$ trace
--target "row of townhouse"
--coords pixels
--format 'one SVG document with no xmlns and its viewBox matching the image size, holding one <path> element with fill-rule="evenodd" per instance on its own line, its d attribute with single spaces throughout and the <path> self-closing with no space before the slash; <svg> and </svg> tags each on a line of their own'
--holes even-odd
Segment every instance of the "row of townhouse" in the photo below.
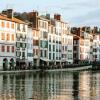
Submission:
<svg viewBox="0 0 100 100">
<path fill-rule="evenodd" d="M 100 29 L 99 29 L 96 27 L 92 28 L 88 27 L 78 27 L 80 28 L 73 27 L 72 29 L 71 27 L 71 32 L 73 35 L 73 61 L 74 63 L 91 62 L 96 61 L 100 61 Z"/>
<path fill-rule="evenodd" d="M 48 14 L 44 16 L 39 16 L 38 12 L 36 11 L 35 11 L 28 13 L 29 20 L 27 23 L 14 17 L 13 15 L 13 11 L 12 9 L 8 9 L 3 11 L 2 12 L 0 15 L 0 69 L 5 69 L 5 70 L 9 68 L 12 69 L 14 65 L 16 69 L 23 68 L 25 68 L 22 66 L 27 66 L 36 65 L 38 66 L 42 64 L 49 65 L 57 65 L 69 63 L 73 63 L 73 35 L 70 34 L 70 28 L 68 24 L 68 23 L 62 21 L 61 19 L 61 15 L 57 14 L 54 15 L 54 18 L 50 18 L 50 15 Z"/>
<path fill-rule="evenodd" d="M 24 64 L 25 60 L 27 60 L 27 52 L 28 54 L 26 43 L 27 45 L 27 38 L 26 38 L 28 29 L 28 25 L 24 22 L 14 17 L 13 16 L 13 11 L 12 9 L 8 9 L 4 11 L 2 11 L 2 13 L 0 15 L 0 69 L 4 69 L 5 70 L 9 68 L 10 70 L 12 67 L 13 66 L 22 66 L 20 65 Z"/>
<path fill-rule="evenodd" d="M 31 22 L 31 26 L 33 29 L 33 51 L 34 65 L 38 65 L 42 64 L 49 65 L 59 65 L 69 63 L 73 63 L 73 35 L 71 35 L 70 31 L 70 27 L 68 23 L 62 21 L 61 19 L 61 15 L 57 14 L 54 15 L 54 18 L 50 18 L 50 14 L 42 15 L 40 17 L 37 11 L 34 11 L 29 13 L 29 21 Z"/>
<path fill-rule="evenodd" d="M 29 13 L 28 14 L 28 20 L 29 21 L 25 22 L 14 17 L 13 16 L 13 10 L 11 9 L 7 9 L 0 14 L 0 69 L 6 69 L 16 65 L 16 69 L 23 68 L 23 66 L 27 66 L 29 67 L 33 65 L 34 65 L 38 66 L 42 64 L 47 65 L 57 65 L 73 63 L 85 62 L 90 61 L 88 62 L 95 61 L 99 61 L 100 59 L 100 34 L 99 36 L 100 31 L 96 26 L 93 30 L 89 27 L 75 28 L 77 27 L 70 28 L 69 24 L 61 20 L 61 15 L 55 13 L 54 18 L 50 18 L 50 14 L 42 15 L 40 16 L 37 11 L 33 11 Z"/>
</svg>

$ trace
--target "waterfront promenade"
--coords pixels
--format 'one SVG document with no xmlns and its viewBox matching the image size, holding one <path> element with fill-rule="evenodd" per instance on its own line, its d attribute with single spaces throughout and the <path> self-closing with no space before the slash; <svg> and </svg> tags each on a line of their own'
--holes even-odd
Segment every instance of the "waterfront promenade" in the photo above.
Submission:
<svg viewBox="0 0 100 100">
<path fill-rule="evenodd" d="M 82 66 L 78 67 L 80 66 L 73 68 L 74 67 L 70 68 L 63 68 L 49 69 L 33 69 L 27 70 L 29 69 L 19 70 L 12 70 L 0 71 L 0 75 L 1 74 L 8 73 L 6 74 L 15 73 L 20 73 L 33 72 L 45 72 L 43 71 L 47 72 L 51 72 L 54 71 L 52 72 L 57 71 L 78 71 L 85 70 L 92 69 L 92 65 L 87 65 L 89 66 Z"/>
</svg>

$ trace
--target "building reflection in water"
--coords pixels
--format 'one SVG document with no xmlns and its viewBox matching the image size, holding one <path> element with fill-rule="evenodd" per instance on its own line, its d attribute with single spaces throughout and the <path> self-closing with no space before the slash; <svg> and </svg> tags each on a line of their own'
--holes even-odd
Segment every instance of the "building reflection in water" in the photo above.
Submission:
<svg viewBox="0 0 100 100">
<path fill-rule="evenodd" d="M 80 100 L 100 100 L 100 73 L 96 72 L 91 72 L 85 71 L 87 72 L 80 72 L 79 79 L 79 94 Z"/>
<path fill-rule="evenodd" d="M 91 74 L 87 71 L 85 72 L 80 72 L 79 79 L 79 94 L 80 100 L 91 100 L 90 94 L 91 90 Z"/>
<path fill-rule="evenodd" d="M 36 73 L 24 73 L 10 74 L 6 74 L 0 75 L 0 100 L 100 100 L 100 73 L 91 72 L 85 71 L 81 71 L 83 72 L 60 72 Z"/>
<path fill-rule="evenodd" d="M 73 73 L 73 99 L 76 100 L 80 100 L 78 94 L 79 96 L 79 73 Z"/>
</svg>

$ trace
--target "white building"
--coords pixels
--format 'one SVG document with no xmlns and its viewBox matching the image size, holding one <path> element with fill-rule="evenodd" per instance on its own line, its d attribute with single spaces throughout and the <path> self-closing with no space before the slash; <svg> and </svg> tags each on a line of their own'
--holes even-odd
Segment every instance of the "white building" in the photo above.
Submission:
<svg viewBox="0 0 100 100">
<path fill-rule="evenodd" d="M 6 17 L 8 16 L 0 15 L 0 49 L 1 47 L 0 52 L 0 69 L 5 69 L 3 70 L 9 69 L 10 65 L 10 64 L 14 65 L 16 55 L 15 54 L 15 42 L 16 44 L 15 40 L 16 42 L 15 37 L 16 37 L 15 32 L 15 22 L 14 22 L 10 19 Z"/>
<path fill-rule="evenodd" d="M 33 29 L 33 43 L 32 41 L 33 45 L 33 56 L 34 62 L 33 60 L 34 65 L 39 66 L 40 56 L 40 54 L 39 49 L 40 51 L 39 44 L 39 35 L 40 37 L 39 32 L 37 29 Z"/>
<path fill-rule="evenodd" d="M 56 31 L 55 42 L 56 42 L 55 46 L 56 52 L 55 54 L 56 58 L 55 56 L 56 65 L 60 65 L 61 63 L 62 51 L 61 52 L 62 47 L 61 42 L 61 36 L 62 32 L 61 27 L 62 29 L 61 24 L 62 24 L 61 19 L 61 15 L 57 14 L 54 15 L 55 25 Z"/>
<path fill-rule="evenodd" d="M 71 35 L 70 30 L 70 28 L 68 24 L 66 23 L 62 23 L 62 63 L 64 64 L 73 63 L 73 35 Z"/>
<path fill-rule="evenodd" d="M 67 63 L 72 64 L 73 62 L 73 37 L 70 33 L 68 36 L 67 34 L 67 58 L 66 56 L 67 60 L 66 59 Z"/>
<path fill-rule="evenodd" d="M 79 50 L 79 54 L 80 54 L 79 58 L 81 61 L 85 61 L 88 62 L 86 61 L 90 62 L 91 58 L 90 59 L 91 55 L 91 49 L 90 51 L 91 47 L 91 44 L 92 46 L 91 41 L 91 36 L 92 36 L 91 32 L 90 27 L 83 27 L 83 29 L 81 29 L 80 36 L 81 37 L 80 41 L 80 45 L 78 46 L 80 46 Z"/>
<path fill-rule="evenodd" d="M 86 63 L 92 61 L 92 49 L 93 35 L 91 31 L 90 27 L 85 27 L 79 28 L 81 27 L 77 28 L 75 27 L 73 28 L 72 28 L 71 32 L 72 32 L 74 36 L 73 43 L 73 57 L 74 63 L 80 63 L 78 62 L 82 63 Z"/>
<path fill-rule="evenodd" d="M 28 34 L 27 33 L 28 25 L 24 22 L 18 19 L 14 18 L 11 20 L 15 21 L 16 25 L 16 67 L 19 68 L 23 68 L 23 66 L 27 66 L 28 59 L 27 58 L 27 38 L 26 38 Z"/>
<path fill-rule="evenodd" d="M 38 28 L 40 36 L 39 40 L 40 54 L 40 64 L 43 64 L 48 65 L 48 22 L 50 21 L 42 16 L 39 16 L 38 19 Z"/>
<path fill-rule="evenodd" d="M 56 25 L 56 51 L 59 51 L 57 52 L 56 53 L 56 63 L 57 61 L 61 64 L 73 63 L 73 34 L 72 36 L 70 32 L 70 28 L 68 24 L 68 23 L 65 22 L 61 20 L 61 15 L 57 14 L 58 15 L 54 15 L 54 17 Z"/>
<path fill-rule="evenodd" d="M 48 57 L 49 65 L 54 65 L 56 62 L 56 33 L 55 26 L 51 24 L 49 24 L 49 28 L 48 37 Z"/>
<path fill-rule="evenodd" d="M 100 34 L 96 33 L 93 38 L 93 44 L 92 49 L 93 47 L 93 61 L 100 61 Z"/>
<path fill-rule="evenodd" d="M 28 65 L 30 68 L 33 64 L 33 31 L 31 27 L 28 27 L 28 32 L 26 38 L 27 36 L 27 53 Z"/>
</svg>

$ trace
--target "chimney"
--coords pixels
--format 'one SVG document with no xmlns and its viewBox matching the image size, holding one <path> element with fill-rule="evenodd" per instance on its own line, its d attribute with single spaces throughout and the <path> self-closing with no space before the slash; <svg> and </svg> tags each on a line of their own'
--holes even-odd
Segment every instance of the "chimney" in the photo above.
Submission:
<svg viewBox="0 0 100 100">
<path fill-rule="evenodd" d="M 49 19 L 50 19 L 50 14 L 46 14 L 46 18 Z"/>
<path fill-rule="evenodd" d="M 60 22 L 61 18 L 61 15 L 59 14 L 54 14 L 54 19 L 59 20 Z"/>
<path fill-rule="evenodd" d="M 4 11 L 3 9 L 2 14 L 7 15 L 7 11 L 5 9 Z"/>
<path fill-rule="evenodd" d="M 38 17 L 38 12 L 33 10 L 33 12 L 31 12 L 28 14 L 28 18 L 30 22 L 32 22 L 33 29 L 34 28 L 38 28 L 38 20 L 37 15 Z"/>
<path fill-rule="evenodd" d="M 4 10 L 3 9 L 2 14 L 7 15 L 7 18 L 12 18 L 13 16 L 13 9 L 6 9 L 8 10 Z"/>
<path fill-rule="evenodd" d="M 7 9 L 7 17 L 9 18 L 13 18 L 13 9 Z"/>
</svg>

